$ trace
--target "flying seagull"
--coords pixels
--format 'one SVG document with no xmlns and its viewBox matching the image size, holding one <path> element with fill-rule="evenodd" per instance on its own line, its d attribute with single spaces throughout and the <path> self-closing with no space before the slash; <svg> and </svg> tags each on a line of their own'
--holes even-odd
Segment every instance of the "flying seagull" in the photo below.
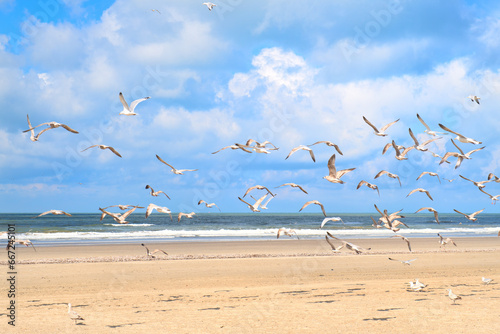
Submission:
<svg viewBox="0 0 500 334">
<path fill-rule="evenodd" d="M 266 190 L 271 196 L 275 196 L 268 188 L 260 185 L 256 185 L 247 189 L 245 193 L 242 197 L 244 198 L 248 193 L 255 189 L 264 190 Z"/>
<path fill-rule="evenodd" d="M 150 204 L 149 204 L 146 211 L 146 216 L 145 216 L 147 219 L 154 209 L 155 210 L 160 213 L 165 213 L 169 214 L 172 222 L 173 220 L 171 213 L 171 210 L 166 207 L 162 207 L 152 203 Z"/>
<path fill-rule="evenodd" d="M 415 143 L 414 148 L 420 151 L 426 151 L 429 149 L 424 147 L 434 141 L 442 138 L 443 137 L 433 138 L 428 140 L 420 144 L 416 137 L 414 135 L 410 127 L 409 129 L 409 133 L 414 142 Z"/>
<path fill-rule="evenodd" d="M 122 224 L 127 224 L 130 222 L 126 221 L 126 220 L 129 215 L 134 212 L 137 208 L 136 205 L 129 210 L 123 213 L 124 214 L 116 213 L 112 213 L 105 210 L 106 209 L 99 208 L 100 211 L 107 215 L 111 216 L 117 223 Z M 103 218 L 106 215 L 102 215 Z"/>
<path fill-rule="evenodd" d="M 381 176 L 385 174 L 386 175 L 391 178 L 396 179 L 399 181 L 400 186 L 401 188 L 401 182 L 399 176 L 395 174 L 389 172 L 385 170 L 380 170 L 382 171 L 378 172 L 374 178 L 375 179 L 376 179 Z"/>
<path fill-rule="evenodd" d="M 398 237 L 405 241 L 407 244 L 408 248 L 411 253 L 412 249 L 411 251 L 411 245 L 409 239 L 401 235 L 394 235 L 390 238 Z"/>
<path fill-rule="evenodd" d="M 480 144 L 483 142 L 480 142 L 471 138 L 466 137 L 461 134 L 451 130 L 442 124 L 439 124 L 440 127 L 444 130 L 452 133 L 457 135 L 456 139 L 463 143 Z"/>
<path fill-rule="evenodd" d="M 387 134 L 385 132 L 388 128 L 400 120 L 398 119 L 384 126 L 379 130 L 371 123 L 367 120 L 365 116 L 363 116 L 363 120 L 371 127 L 373 128 L 375 135 L 380 136 L 387 136 Z"/>
<path fill-rule="evenodd" d="M 389 257 L 388 259 L 392 261 L 396 261 L 400 262 L 405 265 L 411 265 L 411 262 L 416 260 L 418 258 L 408 260 L 404 260 L 394 259 Z"/>
<path fill-rule="evenodd" d="M 326 213 L 323 204 L 316 200 L 312 200 L 307 202 L 306 202 L 299 211 L 300 212 L 306 207 L 311 204 L 315 204 L 320 206 L 323 213 L 326 218 Z"/>
<path fill-rule="evenodd" d="M 199 200 L 198 203 L 198 205 L 202 204 L 203 202 L 207 208 L 210 208 L 214 206 L 217 207 L 219 211 L 221 211 L 219 207 L 214 203 L 207 203 L 207 202 L 203 200 Z"/>
<path fill-rule="evenodd" d="M 399 147 L 396 144 L 394 140 L 392 140 L 392 145 L 395 150 L 395 154 L 396 159 L 401 161 L 403 160 L 407 160 L 406 154 L 410 151 L 415 148 L 415 146 L 411 146 L 406 148 L 401 152 Z"/>
<path fill-rule="evenodd" d="M 282 227 L 282 228 L 279 229 L 277 233 L 277 238 L 278 238 L 283 234 L 291 237 L 295 234 L 298 240 L 299 238 L 295 230 L 294 229 L 290 229 Z"/>
<path fill-rule="evenodd" d="M 210 9 L 210 11 L 217 5 L 211 2 L 205 2 L 203 3 L 202 4 L 202 5 L 206 5 L 209 11 Z"/>
<path fill-rule="evenodd" d="M 156 12 L 159 14 L 161 14 L 161 12 L 159 10 L 155 9 L 151 9 L 151 11 Z"/>
<path fill-rule="evenodd" d="M 284 184 L 283 184 L 279 186 L 278 186 L 274 188 L 278 188 L 284 186 L 289 186 L 298 188 L 306 194 L 308 194 L 306 190 L 302 187 L 301 186 L 294 183 L 286 183 Z"/>
<path fill-rule="evenodd" d="M 339 179 L 341 178 L 341 177 L 349 172 L 350 172 L 356 169 L 354 168 L 346 169 L 338 171 L 336 170 L 335 163 L 335 154 L 333 154 L 328 161 L 327 165 L 329 170 L 329 175 L 322 177 L 325 179 L 330 182 L 343 184 L 345 182 Z"/>
<path fill-rule="evenodd" d="M 474 181 L 465 177 L 461 175 L 458 175 L 462 178 L 473 183 L 474 185 L 480 189 L 484 188 L 485 187 L 485 183 L 488 183 L 492 181 L 493 180 L 478 181 Z"/>
<path fill-rule="evenodd" d="M 267 192 L 266 194 L 257 200 L 253 205 L 249 203 L 242 199 L 243 198 L 238 197 L 239 200 L 248 205 L 249 208 L 254 212 L 260 212 L 260 210 L 258 209 L 260 205 L 267 195 Z"/>
<path fill-rule="evenodd" d="M 379 190 L 377 185 L 373 184 L 370 183 L 364 180 L 363 180 L 359 182 L 356 189 L 359 189 L 362 185 L 366 185 L 369 188 L 375 190 L 377 190 L 379 197 L 380 195 Z"/>
<path fill-rule="evenodd" d="M 422 192 L 426 194 L 431 200 L 433 200 L 429 192 L 426 190 L 422 188 L 417 188 L 413 190 L 405 197 L 407 197 L 411 195 L 416 192 Z"/>
<path fill-rule="evenodd" d="M 344 240 L 338 239 L 328 232 L 327 231 L 327 235 L 332 238 L 340 241 L 344 244 L 336 249 L 337 251 L 345 247 L 346 248 L 352 251 L 356 252 L 356 254 L 359 254 L 363 252 L 364 251 L 369 250 L 372 248 L 365 249 L 361 247 L 351 243 Z"/>
<path fill-rule="evenodd" d="M 275 195 L 273 195 L 271 196 L 267 199 L 265 203 L 261 204 L 260 203 L 260 208 L 266 210 L 269 208 L 267 206 L 271 200 L 275 197 L 277 196 Z M 252 196 L 251 196 L 254 200 L 258 200 L 256 199 Z"/>
<path fill-rule="evenodd" d="M 332 221 L 340 221 L 344 224 L 343 220 L 339 217 L 330 217 L 328 218 L 324 218 L 320 226 L 321 229 L 327 222 Z"/>
<path fill-rule="evenodd" d="M 151 258 L 155 258 L 156 257 L 152 255 L 160 252 L 166 255 L 168 255 L 168 253 L 163 250 L 159 249 L 156 249 L 152 251 L 150 251 L 148 247 L 143 243 L 141 243 L 141 246 L 145 247 L 147 252 L 147 256 Z"/>
<path fill-rule="evenodd" d="M 433 136 L 437 136 L 439 132 L 439 134 L 447 134 L 447 133 L 432 131 L 429 126 L 425 123 L 418 113 L 417 112 L 417 117 L 422 124 L 423 124 L 426 129 L 426 130 L 423 131 L 428 134 Z"/>
<path fill-rule="evenodd" d="M 181 218 L 184 217 L 191 219 L 196 214 L 195 212 L 187 213 L 180 212 L 178 215 L 178 222 L 180 222 Z"/>
<path fill-rule="evenodd" d="M 145 188 L 146 189 L 150 189 L 151 193 L 151 196 L 158 197 L 159 195 L 159 194 L 163 193 L 169 200 L 170 198 L 165 192 L 160 190 L 155 192 L 153 189 L 150 185 L 146 185 Z"/>
<path fill-rule="evenodd" d="M 441 183 L 440 179 L 438 174 L 434 172 L 422 172 L 417 178 L 416 180 L 419 180 L 422 176 L 427 174 L 431 176 L 436 176 L 438 179 L 439 183 Z"/>
<path fill-rule="evenodd" d="M 59 215 L 63 215 L 70 216 L 72 215 L 68 213 L 61 210 L 50 210 L 45 212 L 44 212 L 35 217 L 32 218 L 35 218 L 40 217 L 48 214 Z"/>
<path fill-rule="evenodd" d="M 454 210 L 454 211 L 465 216 L 468 220 L 475 222 L 478 219 L 476 218 L 475 217 L 475 216 L 483 211 L 484 209 L 477 211 L 469 215 L 466 214 L 459 211 L 455 209 Z"/>
<path fill-rule="evenodd" d="M 6 249 L 8 250 L 10 248 L 15 248 L 13 247 L 16 243 L 22 245 L 23 245 L 27 247 L 31 246 L 36 252 L 36 249 L 33 244 L 29 239 L 23 239 L 25 240 L 19 239 L 10 239 L 8 242 Z"/>
<path fill-rule="evenodd" d="M 124 98 L 123 94 L 120 91 L 119 96 L 120 102 L 121 102 L 123 106 L 123 110 L 119 113 L 119 115 L 123 115 L 130 116 L 137 115 L 134 111 L 136 107 L 139 103 L 148 99 L 150 99 L 150 97 L 146 97 L 134 100 L 130 105 L 130 107 Z"/>
<path fill-rule="evenodd" d="M 326 236 L 325 234 L 325 238 L 327 242 L 330 246 L 333 252 L 337 252 L 340 250 L 336 248 L 332 241 L 330 241 L 328 233 L 327 234 Z"/>
<path fill-rule="evenodd" d="M 34 127 L 30 127 L 29 129 L 23 131 L 24 133 L 30 131 L 34 130 L 34 129 L 44 125 L 48 125 L 48 127 L 42 130 L 34 137 L 37 140 L 31 140 L 34 141 L 38 140 L 39 136 L 43 133 L 51 129 L 53 129 L 61 127 L 65 129 L 70 132 L 78 134 L 79 132 L 75 130 L 64 124 L 56 122 L 45 122 L 47 123 L 42 123 Z M 32 131 L 31 136 L 35 135 Z"/>
<path fill-rule="evenodd" d="M 478 97 L 475 95 L 470 95 L 466 98 L 468 98 L 473 102 L 477 102 L 475 103 L 480 104 L 479 99 L 480 101 L 480 97 Z"/>
<path fill-rule="evenodd" d="M 215 154 L 221 151 L 229 148 L 233 150 L 240 149 L 248 153 L 252 153 L 252 152 L 246 149 L 245 146 L 241 145 L 236 145 L 230 145 L 222 148 L 217 151 L 211 153 L 214 154 Z"/>
<path fill-rule="evenodd" d="M 29 114 L 27 114 L 27 119 L 28 125 L 30 130 L 27 131 L 30 131 L 30 140 L 34 142 L 37 141 L 38 141 L 39 134 L 37 135 L 35 135 L 35 133 L 34 129 L 31 124 L 29 117 Z"/>
<path fill-rule="evenodd" d="M 433 212 L 434 214 L 435 219 L 438 224 L 439 224 L 438 213 L 436 210 L 431 207 L 423 207 L 421 208 L 414 213 L 417 213 L 424 210 L 428 210 L 429 212 Z"/>
<path fill-rule="evenodd" d="M 156 154 L 157 159 L 165 164 L 170 167 L 172 172 L 177 175 L 183 175 L 183 172 L 190 171 L 196 171 L 199 169 L 176 169 L 171 165 L 166 162 L 157 155 Z"/>
<path fill-rule="evenodd" d="M 440 242 L 439 240 L 440 246 L 440 248 L 446 246 L 446 244 L 450 243 L 457 247 L 456 243 L 450 238 L 446 238 L 442 237 L 439 233 L 437 234 L 440 238 Z"/>
<path fill-rule="evenodd" d="M 119 157 L 122 157 L 113 147 L 105 145 L 93 145 L 89 147 L 88 147 L 80 152 L 82 152 L 87 150 L 91 148 L 97 147 L 103 150 L 108 149 L 112 152 Z"/>
<path fill-rule="evenodd" d="M 340 149 L 338 145 L 330 141 L 318 141 L 313 144 L 307 146 L 312 146 L 323 143 L 327 145 L 327 146 L 334 147 L 339 154 L 342 155 L 344 155 L 343 154 Z"/>
<path fill-rule="evenodd" d="M 496 204 L 496 201 L 498 201 L 500 197 L 500 194 L 494 196 L 484 191 L 483 189 L 479 188 L 479 190 L 489 196 L 492 201 L 492 204 Z"/>
<path fill-rule="evenodd" d="M 311 157 L 314 163 L 315 161 L 315 157 L 313 152 L 312 149 L 307 146 L 303 145 L 300 145 L 292 149 L 288 155 L 285 159 L 285 160 L 289 158 L 292 154 L 299 150 L 304 150 L 309 151 Z"/>
</svg>

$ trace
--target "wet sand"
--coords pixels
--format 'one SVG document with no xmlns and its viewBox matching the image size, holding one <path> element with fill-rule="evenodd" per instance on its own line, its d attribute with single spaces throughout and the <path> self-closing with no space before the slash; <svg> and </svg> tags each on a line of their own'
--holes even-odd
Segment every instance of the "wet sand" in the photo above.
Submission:
<svg viewBox="0 0 500 334">
<path fill-rule="evenodd" d="M 388 332 L 425 333 L 444 331 L 479 333 L 497 333 L 500 329 L 500 238 L 486 238 L 456 238 L 458 247 L 448 245 L 445 250 L 440 249 L 436 238 L 412 238 L 412 254 L 401 239 L 363 239 L 350 241 L 371 250 L 359 256 L 345 249 L 335 255 L 324 240 L 282 240 L 223 242 L 174 242 L 148 245 L 151 249 L 160 248 L 170 253 L 150 260 L 141 244 L 117 245 L 38 247 L 36 253 L 30 248 L 16 248 L 16 332 L 31 333 L 82 332 L 89 333 L 156 333 L 279 333 L 358 332 L 375 333 Z M 7 323 L 6 308 L 10 299 L 2 297 L 0 331 L 13 330 Z M 76 325 L 67 315 L 67 302 L 85 319 Z M 410 291 L 408 282 L 417 278 L 428 286 L 420 292 Z M 449 288 L 462 297 L 455 305 L 446 295 Z M 388 259 L 388 257 L 404 260 L 416 258 L 410 266 Z M 481 282 L 482 275 L 495 280 L 488 285 Z"/>
</svg>

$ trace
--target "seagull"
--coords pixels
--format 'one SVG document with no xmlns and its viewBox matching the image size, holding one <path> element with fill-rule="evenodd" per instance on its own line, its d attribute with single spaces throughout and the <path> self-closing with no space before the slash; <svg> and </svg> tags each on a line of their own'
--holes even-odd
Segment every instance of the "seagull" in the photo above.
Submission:
<svg viewBox="0 0 500 334">
<path fill-rule="evenodd" d="M 275 196 L 268 188 L 260 185 L 255 185 L 257 186 L 253 186 L 249 188 L 248 188 L 244 195 L 242 196 L 243 198 L 251 191 L 255 189 L 264 190 L 266 190 L 271 196 Z"/>
<path fill-rule="evenodd" d="M 147 256 L 153 258 L 155 258 L 155 256 L 153 256 L 153 254 L 161 252 L 165 254 L 166 255 L 168 255 L 168 253 L 163 250 L 159 249 L 156 249 L 152 251 L 150 251 L 148 247 L 143 243 L 141 243 L 141 246 L 145 247 L 147 252 Z"/>
<path fill-rule="evenodd" d="M 440 246 L 441 247 L 439 248 L 447 246 L 446 245 L 446 244 L 451 243 L 455 246 L 457 247 L 456 243 L 450 238 L 443 238 L 439 233 L 437 234 L 440 238 L 440 242 L 439 240 Z"/>
<path fill-rule="evenodd" d="M 119 113 L 119 115 L 123 115 L 130 116 L 137 115 L 134 111 L 136 107 L 139 103 L 144 101 L 151 98 L 147 97 L 134 100 L 130 105 L 130 107 L 124 98 L 122 93 L 120 91 L 119 96 L 120 102 L 121 102 L 123 106 L 123 110 Z"/>
<path fill-rule="evenodd" d="M 500 178 L 493 174 L 494 173 L 489 173 L 487 178 L 488 180 L 492 180 L 492 178 L 494 182 L 500 183 Z"/>
<path fill-rule="evenodd" d="M 269 141 L 267 141 L 267 140 L 261 143 L 253 139 L 248 139 L 245 145 L 245 146 L 249 147 L 265 149 L 272 150 L 277 150 L 280 148 L 278 148 L 273 144 Z M 267 144 L 269 144 L 273 146 L 272 148 L 266 148 Z M 253 143 L 255 143 L 254 147 L 250 145 Z"/>
<path fill-rule="evenodd" d="M 171 221 L 173 221 L 171 213 L 171 210 L 166 207 L 162 207 L 152 203 L 150 204 L 149 204 L 146 211 L 146 216 L 145 216 L 147 219 L 154 209 L 155 210 L 160 213 L 168 213 L 171 219 Z"/>
<path fill-rule="evenodd" d="M 211 2 L 205 2 L 203 3 L 202 4 L 202 5 L 206 5 L 209 10 L 211 11 L 211 10 L 217 5 Z"/>
<path fill-rule="evenodd" d="M 304 150 L 309 151 L 311 157 L 314 163 L 315 161 L 315 157 L 313 152 L 312 149 L 307 146 L 303 145 L 299 145 L 291 150 L 291 151 L 285 159 L 285 160 L 289 158 L 292 154 L 299 150 Z"/>
<path fill-rule="evenodd" d="M 344 224 L 343 220 L 339 217 L 330 217 L 328 218 L 324 218 L 320 226 L 321 229 L 327 222 L 332 221 L 340 221 Z"/>
<path fill-rule="evenodd" d="M 416 192 L 422 192 L 426 194 L 431 200 L 433 200 L 429 192 L 426 190 L 422 188 L 417 188 L 413 190 L 405 197 L 407 197 Z"/>
<path fill-rule="evenodd" d="M 439 224 L 438 213 L 436 210 L 431 207 L 423 207 L 421 208 L 414 213 L 417 213 L 424 210 L 428 210 L 429 212 L 433 212 L 434 214 L 435 219 L 438 224 Z"/>
<path fill-rule="evenodd" d="M 466 214 L 459 211 L 455 209 L 454 210 L 454 211 L 465 216 L 468 220 L 475 222 L 478 219 L 474 217 L 476 216 L 474 215 L 476 215 L 482 212 L 484 209 L 477 211 L 469 215 Z"/>
<path fill-rule="evenodd" d="M 401 235 L 394 235 L 390 238 L 398 237 L 404 240 L 407 244 L 408 248 L 411 253 L 411 250 L 412 252 L 410 243 L 409 239 L 408 239 L 405 237 Z"/>
<path fill-rule="evenodd" d="M 342 155 L 344 155 L 343 154 L 340 149 L 338 145 L 330 141 L 318 141 L 313 144 L 309 145 L 306 146 L 313 146 L 318 144 L 325 143 L 327 146 L 334 147 L 339 154 Z"/>
<path fill-rule="evenodd" d="M 150 189 L 151 193 L 151 196 L 158 197 L 159 195 L 159 194 L 163 193 L 169 200 L 170 198 L 165 192 L 160 190 L 155 192 L 151 186 L 150 185 L 146 185 L 145 189 Z"/>
<path fill-rule="evenodd" d="M 185 217 L 190 219 L 193 218 L 193 217 L 196 213 L 195 212 L 187 213 L 180 212 L 178 215 L 178 222 L 180 222 L 181 218 L 185 216 Z"/>
<path fill-rule="evenodd" d="M 10 248 L 15 248 L 13 247 L 16 243 L 22 245 L 23 245 L 27 247 L 31 246 L 36 252 L 36 249 L 33 244 L 29 239 L 21 240 L 23 239 L 10 239 L 8 242 L 6 249 L 8 250 Z"/>
<path fill-rule="evenodd" d="M 119 157 L 122 157 L 113 147 L 105 145 L 93 145 L 81 151 L 82 152 L 87 150 L 91 148 L 97 147 L 103 150 L 105 149 L 109 149 L 112 152 Z"/>
<path fill-rule="evenodd" d="M 453 293 L 451 289 L 448 289 L 448 296 L 452 301 L 453 299 L 453 304 L 455 304 L 456 300 L 458 300 L 462 299 L 461 297 Z"/>
<path fill-rule="evenodd" d="M 111 216 L 117 223 L 122 224 L 127 224 L 130 222 L 126 221 L 126 219 L 129 215 L 137 209 L 137 207 L 135 206 L 131 209 L 127 211 L 122 214 L 118 213 L 112 213 L 105 210 L 106 209 L 99 208 L 100 211 L 107 215 Z M 101 217 L 101 221 L 102 219 L 105 215 L 102 215 Z"/>
<path fill-rule="evenodd" d="M 323 213 L 326 218 L 326 213 L 323 204 L 316 200 L 312 200 L 307 202 L 306 202 L 299 211 L 299 212 L 303 210 L 306 207 L 311 204 L 315 204 L 320 206 Z"/>
<path fill-rule="evenodd" d="M 266 210 L 269 208 L 267 206 L 268 204 L 276 195 L 272 196 L 270 196 L 266 201 L 265 203 L 260 205 L 260 208 Z M 254 200 L 258 200 L 256 199 L 252 196 L 251 196 Z"/>
<path fill-rule="evenodd" d="M 42 130 L 34 137 L 34 132 L 31 132 L 31 137 L 29 138 L 33 141 L 37 141 L 40 135 L 45 132 L 51 129 L 53 129 L 61 127 L 65 129 L 70 132 L 78 134 L 79 132 L 75 130 L 64 124 L 56 122 L 47 122 L 38 125 L 34 127 L 29 126 L 31 127 L 28 129 L 23 131 L 24 133 L 30 131 L 34 130 L 34 129 L 44 125 L 48 125 L 48 127 Z M 32 139 L 33 136 L 35 140 Z"/>
<path fill-rule="evenodd" d="M 329 170 L 329 175 L 322 177 L 325 179 L 330 182 L 343 184 L 345 182 L 339 179 L 341 178 L 341 177 L 349 172 L 350 172 L 356 169 L 354 168 L 346 169 L 338 171 L 336 170 L 335 163 L 335 154 L 333 154 L 328 161 L 327 165 Z"/>
<path fill-rule="evenodd" d="M 381 176 L 385 174 L 389 177 L 395 179 L 397 179 L 399 182 L 401 188 L 401 182 L 399 176 L 395 174 L 389 172 L 385 170 L 381 170 L 381 171 L 377 173 L 377 175 L 373 178 L 376 179 Z"/>
<path fill-rule="evenodd" d="M 496 204 L 496 200 L 497 202 L 500 198 L 500 194 L 494 196 L 484 191 L 483 189 L 479 188 L 479 190 L 489 196 L 492 201 L 492 204 Z"/>
<path fill-rule="evenodd" d="M 205 206 L 208 208 L 210 208 L 214 206 L 218 208 L 219 210 L 220 211 L 221 211 L 219 207 L 214 203 L 207 203 L 207 202 L 203 200 L 199 200 L 198 205 L 203 204 L 201 203 L 205 203 Z"/>
<path fill-rule="evenodd" d="M 76 325 L 78 320 L 84 320 L 78 313 L 72 310 L 71 303 L 68 303 L 68 314 L 70 318 L 70 319 L 75 321 L 75 325 Z"/>
<path fill-rule="evenodd" d="M 464 153 L 462 149 L 451 139 L 451 141 L 455 147 L 459 150 L 460 153 L 454 152 L 447 152 L 442 158 L 439 164 L 442 164 L 443 162 L 447 162 L 448 157 L 452 156 L 457 157 L 457 161 L 455 167 L 455 169 L 459 167 L 460 166 L 463 159 L 471 159 L 470 155 L 476 152 L 485 148 L 484 146 L 480 148 L 472 150 L 467 153 Z"/>
<path fill-rule="evenodd" d="M 400 120 L 398 119 L 384 126 L 380 129 L 380 131 L 372 124 L 367 120 L 365 116 L 363 116 L 363 120 L 371 127 L 373 128 L 375 135 L 380 136 L 387 136 L 387 134 L 385 132 L 388 128 Z"/>
<path fill-rule="evenodd" d="M 151 9 L 151 11 L 156 12 L 159 14 L 161 14 L 161 12 L 159 10 L 155 9 Z"/>
<path fill-rule="evenodd" d="M 427 174 L 431 176 L 436 176 L 438 179 L 439 183 L 441 183 L 440 179 L 438 174 L 434 172 L 422 172 L 417 178 L 416 180 L 419 180 L 422 176 Z"/>
<path fill-rule="evenodd" d="M 122 205 L 118 204 L 120 205 L 112 205 L 104 208 L 102 209 L 106 209 L 110 207 L 117 207 L 121 210 L 125 210 L 131 207 L 141 208 L 145 208 L 140 206 L 126 205 Z"/>
<path fill-rule="evenodd" d="M 388 259 L 392 261 L 398 261 L 405 265 L 411 265 L 411 262 L 416 260 L 418 258 L 408 260 L 404 261 L 406 260 L 402 260 L 394 259 L 389 257 Z"/>
<path fill-rule="evenodd" d="M 451 130 L 445 126 L 441 124 L 438 125 L 444 130 L 452 133 L 457 135 L 456 139 L 463 143 L 480 144 L 483 142 L 480 142 L 471 138 L 466 137 L 458 133 Z"/>
<path fill-rule="evenodd" d="M 412 281 L 410 281 L 409 284 L 410 284 L 410 288 L 414 291 L 417 292 L 423 289 L 424 287 L 420 286 L 422 285 L 417 284 Z"/>
<path fill-rule="evenodd" d="M 479 99 L 480 101 L 480 97 L 478 97 L 474 95 L 470 95 L 466 98 L 468 98 L 473 102 L 477 102 L 475 103 L 480 104 Z"/>
<path fill-rule="evenodd" d="M 215 154 L 221 151 L 229 148 L 233 150 L 240 149 L 248 153 L 252 153 L 252 152 L 248 150 L 242 145 L 238 145 L 234 144 L 236 145 L 230 145 L 222 148 L 215 152 L 212 152 L 212 154 Z"/>
<path fill-rule="evenodd" d="M 433 136 L 437 136 L 439 132 L 439 134 L 447 134 L 447 133 L 432 131 L 429 126 L 425 123 L 418 113 L 417 112 L 417 117 L 422 124 L 423 124 L 426 129 L 426 130 L 423 131 L 428 134 Z"/>
<path fill-rule="evenodd" d="M 393 146 L 392 142 L 388 143 L 384 146 L 382 153 L 383 156 L 391 146 L 392 148 Z M 396 145 L 397 149 L 400 151 L 404 151 L 406 148 L 404 146 L 400 145 Z"/>
<path fill-rule="evenodd" d="M 494 279 L 482 277 L 482 282 L 486 284 L 490 284 L 493 280 Z"/>
<path fill-rule="evenodd" d="M 362 253 L 364 251 L 369 250 L 372 248 L 365 249 L 361 247 L 351 243 L 344 240 L 339 239 L 335 237 L 328 232 L 327 231 L 327 235 L 332 238 L 340 241 L 344 244 L 338 248 L 337 247 L 337 251 L 345 247 L 346 248 L 355 252 L 358 254 Z"/>
<path fill-rule="evenodd" d="M 239 196 L 238 199 L 248 205 L 249 208 L 254 212 L 260 212 L 260 210 L 258 209 L 260 205 L 267 195 L 267 192 L 265 195 L 258 199 L 255 203 L 254 205 L 250 204 L 241 198 Z"/>
<path fill-rule="evenodd" d="M 458 175 L 462 178 L 473 183 L 474 185 L 480 189 L 484 188 L 485 187 L 485 183 L 488 183 L 492 181 L 493 180 L 477 181 L 479 182 L 471 180 L 461 175 Z"/>
<path fill-rule="evenodd" d="M 425 146 L 434 141 L 442 138 L 443 137 L 433 138 L 426 141 L 421 144 L 419 142 L 412 132 L 411 128 L 409 128 L 409 133 L 415 143 L 414 148 L 420 151 L 426 151 L 428 150 Z"/>
<path fill-rule="evenodd" d="M 325 238 L 327 242 L 330 246 L 333 252 L 338 252 L 340 248 L 338 250 L 335 246 L 330 240 L 328 234 L 328 232 L 326 236 L 325 234 Z"/>
<path fill-rule="evenodd" d="M 44 212 L 33 218 L 35 218 L 49 214 L 60 215 L 72 216 L 68 213 L 61 210 L 50 210 L 45 212 Z"/>
<path fill-rule="evenodd" d="M 379 190 L 377 185 L 369 183 L 369 182 L 363 180 L 359 182 L 356 189 L 359 189 L 362 185 L 366 185 L 369 188 L 375 190 L 377 190 L 379 197 L 380 195 Z"/>
<path fill-rule="evenodd" d="M 445 180 L 451 183 L 452 182 L 457 179 L 450 179 L 442 178 Z"/>
<path fill-rule="evenodd" d="M 298 188 L 303 192 L 306 194 L 308 194 L 306 190 L 304 190 L 304 188 L 299 185 L 298 185 L 294 183 L 287 183 L 283 184 L 279 186 L 278 186 L 274 188 L 278 188 L 284 186 L 289 186 Z"/>
<path fill-rule="evenodd" d="M 392 140 L 392 145 L 395 150 L 396 155 L 395 156 L 397 160 L 407 160 L 406 154 L 411 150 L 415 148 L 415 146 L 411 146 L 406 148 L 405 147 L 402 153 L 397 145 L 396 145 L 394 140 Z"/>
<path fill-rule="evenodd" d="M 199 169 L 176 169 L 171 165 L 166 162 L 157 155 L 156 154 L 157 159 L 165 164 L 170 167 L 172 172 L 177 175 L 183 175 L 183 172 L 188 171 L 196 171 Z"/>
<path fill-rule="evenodd" d="M 297 235 L 297 239 L 299 239 L 299 238 L 295 230 L 294 229 L 290 229 L 282 227 L 282 228 L 279 229 L 277 233 L 277 238 L 279 238 L 281 234 L 283 234 L 291 237 L 294 233 L 296 237 Z"/>
</svg>

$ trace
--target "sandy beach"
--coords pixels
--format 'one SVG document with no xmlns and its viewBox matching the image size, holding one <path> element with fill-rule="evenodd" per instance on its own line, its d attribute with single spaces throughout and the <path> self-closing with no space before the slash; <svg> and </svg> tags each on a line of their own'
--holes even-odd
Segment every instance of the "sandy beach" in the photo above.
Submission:
<svg viewBox="0 0 500 334">
<path fill-rule="evenodd" d="M 424 333 L 448 331 L 474 333 L 497 333 L 500 329 L 500 238 L 456 238 L 457 247 L 449 246 L 441 250 L 436 238 L 413 238 L 411 254 L 401 239 L 363 239 L 350 241 L 372 250 L 358 256 L 344 249 L 335 255 L 324 240 L 285 240 L 218 242 L 174 242 L 148 245 L 150 249 L 161 248 L 169 253 L 148 260 L 144 248 L 138 244 L 38 247 L 36 253 L 32 248 L 16 247 L 16 332 L 23 333 L 147 333 L 283 333 L 354 332 L 378 333 L 387 332 Z M 13 333 L 6 314 L 9 299 L 2 297 L 2 304 L 0 331 Z M 85 319 L 76 325 L 67 315 L 67 302 Z M 419 292 L 410 291 L 408 282 L 417 278 L 428 286 Z M 449 288 L 463 298 L 454 304 L 446 295 Z M 409 266 L 396 261 L 389 261 L 388 257 L 402 260 L 415 259 Z M 480 281 L 483 276 L 494 279 L 490 285 Z M 6 261 L 1 261 L 6 272 Z"/>
</svg>

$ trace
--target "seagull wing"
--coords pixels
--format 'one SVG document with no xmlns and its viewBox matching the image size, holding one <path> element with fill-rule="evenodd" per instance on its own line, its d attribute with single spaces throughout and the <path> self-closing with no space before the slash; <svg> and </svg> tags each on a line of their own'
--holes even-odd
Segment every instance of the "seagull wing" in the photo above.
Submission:
<svg viewBox="0 0 500 334">
<path fill-rule="evenodd" d="M 411 137 L 415 143 L 416 146 L 419 146 L 419 143 L 417 139 L 414 135 L 410 127 L 409 129 L 409 133 Z"/>
<path fill-rule="evenodd" d="M 477 211 L 471 214 L 470 216 L 473 217 L 478 214 L 482 212 L 484 209 Z"/>
<path fill-rule="evenodd" d="M 456 132 L 451 130 L 442 124 L 439 123 L 438 125 L 444 130 L 455 134 L 460 137 L 465 138 L 464 136 L 459 133 Z"/>
<path fill-rule="evenodd" d="M 79 132 L 75 130 L 64 124 L 61 124 L 61 128 L 62 127 L 68 131 L 70 131 L 70 132 L 78 134 Z"/>
<path fill-rule="evenodd" d="M 329 171 L 329 175 L 336 177 L 337 171 L 336 173 L 335 160 L 335 154 L 333 154 L 329 159 L 327 164 Z"/>
<path fill-rule="evenodd" d="M 122 157 L 113 147 L 109 146 L 105 147 L 108 149 L 116 155 L 120 157 Z"/>
<path fill-rule="evenodd" d="M 467 216 L 467 214 L 461 212 L 455 209 L 454 210 L 454 211 L 465 216 Z"/>
<path fill-rule="evenodd" d="M 452 144 L 457 148 L 462 155 L 464 155 L 464 153 L 462 149 L 452 140 L 454 139 L 451 139 Z"/>
<path fill-rule="evenodd" d="M 130 106 L 130 109 L 133 111 L 137 105 L 138 104 L 141 102 L 146 101 L 144 100 L 150 99 L 150 97 L 147 97 L 143 98 L 137 99 L 132 102 Z"/>
<path fill-rule="evenodd" d="M 400 120 L 398 119 L 386 125 L 381 128 L 381 132 L 385 132 L 388 128 Z"/>
<path fill-rule="evenodd" d="M 417 117 L 419 120 L 424 126 L 427 130 L 427 131 L 431 131 L 431 129 L 429 127 L 423 120 L 419 115 L 417 112 Z"/>
<path fill-rule="evenodd" d="M 375 130 L 374 131 L 378 133 L 379 132 L 380 132 L 374 125 L 367 120 L 365 116 L 363 116 L 363 120 L 371 127 Z"/>
<path fill-rule="evenodd" d="M 357 168 L 351 168 L 347 169 L 341 170 L 337 172 L 337 177 L 340 178 L 344 175 L 356 169 Z"/>
<path fill-rule="evenodd" d="M 156 154 L 157 159 L 173 169 L 174 170 L 176 169 L 171 165 L 166 162 L 161 158 L 157 155 Z"/>
<path fill-rule="evenodd" d="M 82 152 L 88 150 L 88 149 L 93 148 L 98 146 L 100 145 L 93 145 L 91 146 L 90 146 L 80 152 Z"/>
<path fill-rule="evenodd" d="M 121 91 L 119 94 L 120 103 L 121 102 L 124 108 L 124 109 L 129 110 L 130 110 L 129 106 L 125 99 L 123 95 Z"/>
</svg>

